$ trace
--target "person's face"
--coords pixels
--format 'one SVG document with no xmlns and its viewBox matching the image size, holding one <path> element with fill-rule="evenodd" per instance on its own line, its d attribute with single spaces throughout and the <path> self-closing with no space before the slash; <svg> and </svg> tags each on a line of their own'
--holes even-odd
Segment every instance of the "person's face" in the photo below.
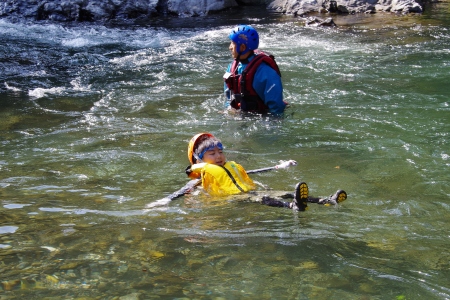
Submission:
<svg viewBox="0 0 450 300">
<path fill-rule="evenodd" d="M 224 155 L 222 150 L 217 147 L 214 148 L 214 149 L 206 151 L 203 157 L 202 161 L 206 163 L 213 164 L 217 165 L 222 166 L 225 164 L 226 160 L 225 155 Z"/>
<path fill-rule="evenodd" d="M 235 59 L 239 56 L 238 51 L 236 44 L 232 41 L 231 40 L 229 47 L 229 49 L 233 58 L 234 59 Z M 244 50 L 245 52 L 246 46 L 243 44 L 241 44 L 241 54 Z"/>
</svg>

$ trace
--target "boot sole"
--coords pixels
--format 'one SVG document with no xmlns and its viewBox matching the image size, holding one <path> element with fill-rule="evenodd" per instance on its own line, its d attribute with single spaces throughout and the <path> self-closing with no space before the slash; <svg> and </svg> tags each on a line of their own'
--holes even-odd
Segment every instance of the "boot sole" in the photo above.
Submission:
<svg viewBox="0 0 450 300">
<path fill-rule="evenodd" d="M 307 200 L 309 192 L 309 190 L 307 185 L 305 182 L 301 182 L 297 184 L 295 190 L 295 201 L 299 210 L 301 211 L 305 211 L 307 208 Z"/>
</svg>

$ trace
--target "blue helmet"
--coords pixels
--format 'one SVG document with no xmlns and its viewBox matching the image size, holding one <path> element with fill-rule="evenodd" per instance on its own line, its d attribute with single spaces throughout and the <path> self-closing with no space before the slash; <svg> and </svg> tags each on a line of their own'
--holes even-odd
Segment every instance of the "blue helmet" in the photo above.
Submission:
<svg viewBox="0 0 450 300">
<path fill-rule="evenodd" d="M 252 26 L 246 25 L 239 25 L 233 29 L 229 35 L 230 40 L 234 42 L 237 47 L 236 51 L 237 51 L 239 55 L 243 55 L 249 51 L 258 49 L 259 43 L 259 36 L 256 30 Z M 246 45 L 246 50 L 240 54 L 240 48 L 241 44 Z"/>
</svg>

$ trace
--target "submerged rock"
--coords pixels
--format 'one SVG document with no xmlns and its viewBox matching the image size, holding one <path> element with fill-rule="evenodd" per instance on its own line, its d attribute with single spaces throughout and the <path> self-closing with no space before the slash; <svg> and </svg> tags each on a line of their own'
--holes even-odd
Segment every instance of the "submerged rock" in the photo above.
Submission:
<svg viewBox="0 0 450 300">
<path fill-rule="evenodd" d="M 306 17 L 305 24 L 308 26 L 320 26 L 331 27 L 335 27 L 337 26 L 331 17 L 324 20 L 321 19 L 316 17 L 308 17 L 307 19 Z"/>
</svg>

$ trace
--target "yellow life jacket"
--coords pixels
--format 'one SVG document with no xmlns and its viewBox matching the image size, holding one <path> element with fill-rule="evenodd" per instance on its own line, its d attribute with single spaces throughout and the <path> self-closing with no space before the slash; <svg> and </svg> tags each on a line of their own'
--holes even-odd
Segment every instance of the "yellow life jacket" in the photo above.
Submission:
<svg viewBox="0 0 450 300">
<path fill-rule="evenodd" d="M 243 167 L 233 161 L 227 161 L 223 167 L 212 164 L 205 164 L 201 172 L 202 186 L 211 196 L 221 196 L 237 194 L 255 189 L 256 187 L 252 179 L 247 174 Z"/>
</svg>

